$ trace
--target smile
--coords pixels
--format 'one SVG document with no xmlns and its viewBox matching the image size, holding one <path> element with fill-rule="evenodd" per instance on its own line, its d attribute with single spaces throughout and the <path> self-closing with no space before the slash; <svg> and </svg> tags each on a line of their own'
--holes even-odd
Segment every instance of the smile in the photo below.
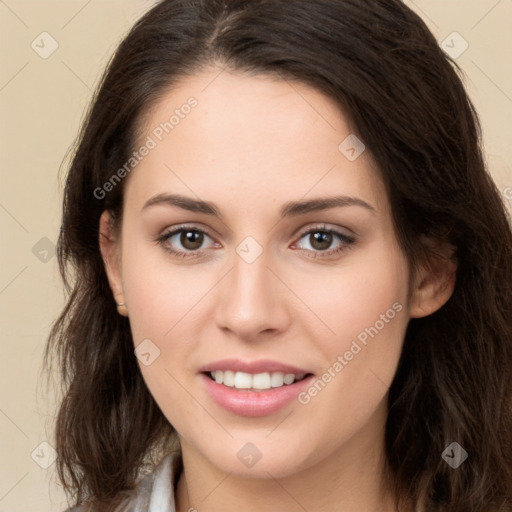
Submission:
<svg viewBox="0 0 512 512">
<path fill-rule="evenodd" d="M 292 373 L 274 372 L 265 372 L 254 374 L 239 371 L 219 370 L 209 372 L 210 377 L 217 383 L 232 388 L 243 390 L 259 391 L 266 390 L 273 388 L 279 388 L 302 380 L 307 375 L 304 373 L 296 374 Z"/>
</svg>

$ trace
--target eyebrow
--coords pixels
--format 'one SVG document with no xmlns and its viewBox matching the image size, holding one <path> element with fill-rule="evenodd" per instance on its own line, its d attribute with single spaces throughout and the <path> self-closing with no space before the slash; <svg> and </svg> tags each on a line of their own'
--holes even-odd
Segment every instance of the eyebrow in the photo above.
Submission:
<svg viewBox="0 0 512 512">
<path fill-rule="evenodd" d="M 376 211 L 375 208 L 363 200 L 359 198 L 348 196 L 335 196 L 330 197 L 287 202 L 281 209 L 280 214 L 281 218 L 302 215 L 311 212 L 323 210 L 338 207 L 358 206 L 366 209 L 375 215 Z M 222 218 L 218 208 L 213 203 L 176 194 L 158 194 L 147 201 L 142 208 L 142 212 L 151 206 L 160 205 L 174 206 L 189 211 L 211 215 Z"/>
</svg>

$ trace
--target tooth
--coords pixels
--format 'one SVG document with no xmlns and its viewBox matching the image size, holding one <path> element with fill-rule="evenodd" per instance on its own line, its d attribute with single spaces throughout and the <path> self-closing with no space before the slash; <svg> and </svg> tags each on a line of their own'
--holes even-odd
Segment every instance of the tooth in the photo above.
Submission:
<svg viewBox="0 0 512 512">
<path fill-rule="evenodd" d="M 235 373 L 232 371 L 227 370 L 223 372 L 223 384 L 227 386 L 231 387 L 235 386 Z"/>
<path fill-rule="evenodd" d="M 250 389 L 252 386 L 252 378 L 251 374 L 246 373 L 242 372 L 236 372 L 234 379 L 234 384 L 235 388 L 240 389 Z"/>
<path fill-rule="evenodd" d="M 275 372 L 271 374 L 271 387 L 279 387 L 283 386 L 284 382 L 284 374 L 281 372 Z"/>
<path fill-rule="evenodd" d="M 281 387 L 284 385 L 289 385 L 304 378 L 306 374 L 285 374 L 282 372 L 264 372 L 257 374 L 252 374 L 244 372 L 236 372 L 228 370 L 217 370 L 209 372 L 216 383 L 221 384 L 238 389 L 252 389 L 256 391 L 261 391 Z"/>
<path fill-rule="evenodd" d="M 284 377 L 284 384 L 288 384 L 286 385 L 292 384 L 295 380 L 295 375 L 293 374 L 285 374 Z"/>
<path fill-rule="evenodd" d="M 268 372 L 264 372 L 264 373 L 255 374 L 252 379 L 253 380 L 252 387 L 252 388 L 257 389 L 267 389 L 271 388 L 271 378 L 269 373 Z"/>
</svg>

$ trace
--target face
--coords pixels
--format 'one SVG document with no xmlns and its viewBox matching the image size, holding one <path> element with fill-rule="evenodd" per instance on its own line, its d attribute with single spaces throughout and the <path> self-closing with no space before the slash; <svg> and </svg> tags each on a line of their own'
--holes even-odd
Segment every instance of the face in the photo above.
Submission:
<svg viewBox="0 0 512 512">
<path fill-rule="evenodd" d="M 149 389 L 186 448 L 223 471 L 247 476 L 286 476 L 340 455 L 370 453 L 382 440 L 388 388 L 395 374 L 412 305 L 408 301 L 409 267 L 394 233 L 388 197 L 368 150 L 361 152 L 349 121 L 332 101 L 310 87 L 265 76 L 252 76 L 211 69 L 184 80 L 156 103 L 146 116 L 137 149 L 145 144 L 149 149 L 127 177 L 121 233 L 111 246 L 102 245 L 111 285 L 118 302 L 125 302 L 141 370 Z"/>
</svg>

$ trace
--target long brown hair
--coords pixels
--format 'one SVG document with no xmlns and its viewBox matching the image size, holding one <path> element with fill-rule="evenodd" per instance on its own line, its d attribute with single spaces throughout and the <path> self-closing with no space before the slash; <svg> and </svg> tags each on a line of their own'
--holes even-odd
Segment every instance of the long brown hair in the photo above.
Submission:
<svg viewBox="0 0 512 512">
<path fill-rule="evenodd" d="M 350 118 L 378 165 L 388 192 L 397 236 L 412 268 L 434 256 L 426 238 L 453 244 L 458 265 L 455 289 L 449 301 L 436 313 L 409 323 L 396 375 L 390 388 L 386 438 L 387 455 L 400 503 L 425 499 L 425 511 L 471 512 L 497 510 L 512 498 L 512 235 L 503 201 L 487 171 L 482 154 L 480 124 L 465 90 L 458 65 L 444 54 L 422 20 L 399 0 L 163 0 L 141 18 L 121 43 L 104 74 L 81 131 L 66 180 L 57 258 L 70 299 L 50 332 L 45 360 L 55 355 L 62 369 L 64 394 L 56 424 L 57 468 L 65 488 L 76 504 L 88 500 L 104 511 L 126 490 L 133 488 L 144 465 L 162 456 L 177 436 L 149 393 L 136 363 L 128 320 L 117 314 L 98 246 L 99 215 L 107 208 L 119 221 L 123 204 L 123 182 L 99 199 L 94 193 L 128 160 L 134 148 L 141 119 L 155 101 L 179 79 L 215 62 L 240 72 L 268 74 L 310 85 L 333 99 Z M 458 442 L 470 456 L 454 470 L 440 456 L 451 442 Z"/>
</svg>

